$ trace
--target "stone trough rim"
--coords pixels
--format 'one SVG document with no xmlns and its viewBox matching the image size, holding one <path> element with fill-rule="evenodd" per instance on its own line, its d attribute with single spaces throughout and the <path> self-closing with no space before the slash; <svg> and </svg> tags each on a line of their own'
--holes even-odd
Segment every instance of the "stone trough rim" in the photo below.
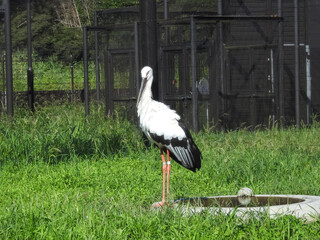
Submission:
<svg viewBox="0 0 320 240">
<path fill-rule="evenodd" d="M 185 201 L 193 199 L 210 198 L 220 198 L 237 197 L 237 195 L 224 195 L 220 196 L 198 197 L 177 199 L 172 201 L 173 206 L 181 210 L 183 214 L 192 214 L 199 213 L 203 211 L 208 211 L 212 214 L 216 214 L 221 213 L 227 214 L 231 213 L 236 210 L 236 215 L 242 218 L 246 218 L 253 214 L 257 215 L 260 213 L 266 213 L 272 218 L 280 217 L 286 215 L 291 215 L 301 219 L 307 222 L 311 222 L 315 221 L 319 219 L 320 213 L 320 196 L 308 195 L 301 195 L 279 194 L 258 194 L 253 197 L 269 197 L 290 198 L 301 199 L 301 202 L 288 204 L 267 206 L 249 207 L 203 207 L 181 206 L 180 207 L 179 202 Z"/>
</svg>

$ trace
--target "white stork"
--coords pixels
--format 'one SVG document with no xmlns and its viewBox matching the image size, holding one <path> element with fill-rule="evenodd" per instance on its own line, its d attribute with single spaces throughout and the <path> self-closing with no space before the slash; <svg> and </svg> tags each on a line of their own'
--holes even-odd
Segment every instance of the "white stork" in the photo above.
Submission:
<svg viewBox="0 0 320 240">
<path fill-rule="evenodd" d="M 157 145 L 161 151 L 163 178 L 163 184 L 162 201 L 155 206 L 159 207 L 163 206 L 166 201 L 165 190 L 165 185 L 166 173 L 167 175 L 167 195 L 169 195 L 169 184 L 171 164 L 170 161 L 170 157 L 184 167 L 195 172 L 201 167 L 201 152 L 195 144 L 189 131 L 180 121 L 180 116 L 175 111 L 170 109 L 167 105 L 152 99 L 152 93 L 151 88 L 153 80 L 153 70 L 146 65 L 141 71 L 142 82 L 139 94 L 137 100 L 137 111 L 141 128 L 149 140 Z M 167 160 L 166 162 L 163 152 L 167 151 Z"/>
</svg>

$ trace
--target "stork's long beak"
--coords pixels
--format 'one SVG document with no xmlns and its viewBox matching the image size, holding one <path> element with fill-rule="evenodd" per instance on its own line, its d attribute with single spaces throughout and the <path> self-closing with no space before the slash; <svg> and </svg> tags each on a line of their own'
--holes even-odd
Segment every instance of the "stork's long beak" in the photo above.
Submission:
<svg viewBox="0 0 320 240">
<path fill-rule="evenodd" d="M 138 105 L 139 104 L 142 93 L 144 91 L 146 83 L 147 83 L 147 78 L 142 78 L 141 86 L 139 92 L 137 100 L 137 107 Z"/>
</svg>

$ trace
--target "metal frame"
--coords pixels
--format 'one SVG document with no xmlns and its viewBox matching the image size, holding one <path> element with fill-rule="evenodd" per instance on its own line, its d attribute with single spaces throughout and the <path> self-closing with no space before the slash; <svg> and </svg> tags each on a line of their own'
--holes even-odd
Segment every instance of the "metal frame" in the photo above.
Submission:
<svg viewBox="0 0 320 240">
<path fill-rule="evenodd" d="M 85 116 L 88 116 L 90 112 L 89 107 L 89 85 L 88 62 L 88 32 L 93 31 L 95 34 L 95 41 L 99 40 L 97 39 L 97 33 L 102 31 L 107 32 L 117 30 L 133 30 L 135 33 L 135 45 L 134 49 L 128 50 L 129 49 L 120 50 L 122 53 L 133 52 L 134 55 L 135 67 L 136 72 L 139 73 L 139 48 L 138 39 L 139 23 L 135 22 L 134 24 L 123 24 L 115 26 L 116 25 L 108 25 L 103 27 L 95 26 L 85 26 L 83 29 L 84 55 L 83 59 L 84 67 L 84 94 L 85 112 Z M 112 91 L 113 87 L 112 76 L 110 75 L 112 71 L 110 67 L 107 67 L 105 74 L 106 86 L 110 86 L 107 91 L 105 96 L 106 106 L 106 113 L 108 114 L 113 111 L 113 102 L 118 101 L 135 100 L 135 98 L 129 97 L 129 99 L 119 99 L 113 96 L 114 95 Z M 100 91 L 100 69 L 96 66 L 95 70 L 96 72 L 96 92 Z M 99 65 L 99 48 L 97 42 L 95 42 L 95 63 Z M 105 57 L 104 65 L 107 66 L 109 65 Z M 107 56 L 112 52 L 108 52 L 104 55 L 110 58 L 112 56 Z M 100 92 L 97 96 L 97 101 L 101 100 L 100 99 Z M 136 94 L 137 92 L 131 90 L 132 94 L 134 93 Z M 138 76 L 135 77 L 138 79 Z M 133 88 L 133 86 L 130 87 Z"/>
<path fill-rule="evenodd" d="M 88 32 L 93 31 L 95 36 L 96 90 L 97 101 L 100 102 L 100 73 L 99 62 L 101 61 L 99 53 L 99 31 L 113 31 L 129 28 L 135 32 L 134 46 L 135 78 L 139 80 L 139 71 L 141 66 L 145 63 L 143 59 L 148 58 L 155 67 L 155 77 L 157 70 L 160 74 L 161 70 L 157 64 L 159 49 L 160 45 L 151 39 L 156 39 L 157 30 L 153 29 L 148 34 L 148 48 L 153 49 L 152 54 L 144 53 L 138 41 L 144 39 L 140 37 L 145 24 L 151 23 L 148 28 L 167 27 L 174 25 L 183 25 L 190 26 L 190 55 L 192 79 L 192 102 L 193 122 L 192 126 L 195 131 L 199 131 L 199 119 L 197 116 L 199 111 L 198 101 L 204 98 L 198 95 L 197 88 L 197 77 L 199 73 L 197 59 L 199 48 L 197 45 L 197 27 L 201 24 L 215 24 L 217 31 L 217 37 L 215 43 L 215 48 L 209 48 L 223 61 L 215 62 L 212 60 L 211 66 L 215 66 L 216 74 L 217 78 L 210 85 L 210 89 L 211 93 L 210 98 L 211 107 L 217 109 L 213 114 L 215 119 L 219 119 L 220 115 L 224 113 L 226 108 L 226 100 L 218 94 L 224 95 L 228 94 L 226 81 L 227 76 L 226 67 L 224 61 L 226 60 L 223 34 L 224 28 L 222 24 L 235 21 L 276 21 L 278 30 L 278 39 L 276 49 L 273 53 L 274 59 L 277 59 L 279 65 L 273 70 L 274 88 L 273 98 L 274 104 L 274 119 L 282 121 L 285 117 L 284 74 L 283 11 L 284 0 L 277 0 L 277 15 L 224 15 L 223 0 L 217 0 L 218 15 L 208 15 L 209 13 L 194 15 L 178 19 L 168 19 L 169 13 L 168 1 L 164 0 L 163 20 L 155 21 L 155 9 L 156 5 L 154 0 L 141 1 L 142 6 L 140 8 L 141 20 L 133 24 L 119 25 L 120 24 L 106 26 L 102 28 L 98 27 L 97 12 L 95 14 L 95 27 L 83 27 L 84 49 L 84 83 L 85 115 L 89 115 L 89 92 L 88 69 Z M 6 78 L 6 94 L 7 112 L 9 116 L 13 116 L 14 112 L 13 105 L 13 94 L 11 32 L 10 7 L 10 0 L 3 0 L 0 8 L 0 12 L 4 14 L 5 24 L 6 56 Z M 301 109 L 300 99 L 302 94 L 300 87 L 301 82 L 298 76 L 301 74 L 300 63 L 299 46 L 301 46 L 299 36 L 299 0 L 294 0 L 292 4 L 294 8 L 294 37 L 293 50 L 295 59 L 294 64 L 294 76 L 295 122 L 297 127 L 300 127 Z M 28 86 L 29 106 L 33 110 L 34 95 L 33 92 L 33 77 L 31 45 L 30 0 L 27 1 L 28 19 L 28 67 L 27 71 L 28 77 Z M 307 123 L 311 123 L 310 117 L 311 113 L 311 87 L 310 72 L 307 67 L 306 72 L 307 84 L 306 82 Z M 107 10 L 108 13 L 121 11 L 135 13 L 139 13 L 139 9 L 135 7 L 118 10 Z M 146 15 L 143 19 L 141 10 L 149 9 L 150 13 L 150 5 L 152 8 L 153 15 Z M 306 66 L 310 66 L 309 56 L 310 52 L 307 48 L 306 42 Z M 159 93 L 160 99 L 162 95 L 161 89 L 155 91 L 155 98 Z M 252 97 L 252 104 L 255 105 L 255 99 Z M 255 121 L 251 115 L 251 122 Z M 161 74 L 156 78 L 161 79 Z M 211 67 L 208 70 L 213 71 Z"/>
<path fill-rule="evenodd" d="M 220 115 L 224 113 L 226 108 L 225 98 L 230 96 L 227 90 L 227 84 L 226 82 L 228 77 L 225 72 L 225 51 L 235 47 L 225 47 L 222 38 L 222 33 L 219 35 L 219 27 L 225 22 L 237 20 L 244 21 L 251 21 L 252 19 L 259 20 L 269 20 L 281 22 L 283 18 L 276 16 L 225 16 L 221 17 L 217 16 L 209 17 L 194 16 L 190 18 L 190 28 L 191 26 L 190 34 L 191 62 L 192 76 L 193 82 L 192 94 L 193 130 L 197 132 L 199 129 L 198 102 L 197 79 L 197 63 L 196 59 L 199 48 L 197 47 L 195 30 L 198 23 L 199 24 L 218 23 L 217 45 L 218 49 L 219 67 L 216 68 L 219 80 L 211 83 L 210 85 L 215 85 L 218 87 L 211 87 L 212 91 L 211 92 L 212 99 L 215 99 L 215 103 L 220 102 L 214 106 L 215 110 L 213 114 L 215 119 L 218 120 Z M 254 112 L 256 99 L 261 98 L 269 98 L 273 99 L 273 103 L 275 106 L 275 94 L 271 93 L 265 95 L 257 94 L 242 95 L 241 97 L 250 98 L 251 100 L 251 119 L 250 123 L 255 126 L 256 122 L 256 118 L 253 115 Z M 185 19 L 178 19 L 180 20 L 160 21 L 160 25 L 166 26 L 173 25 L 185 25 L 189 22 Z M 275 48 L 278 46 L 276 45 L 261 44 L 263 45 L 255 45 L 241 46 L 245 49 L 268 48 Z M 275 116 L 275 111 L 272 109 L 272 116 Z M 274 69 L 273 71 L 273 82 L 274 80 Z M 164 86 L 162 90 L 166 91 Z M 171 48 L 175 50 L 175 47 Z M 210 68 L 212 72 L 212 67 L 210 67 Z M 215 89 L 216 93 L 213 93 Z M 218 95 L 222 95 L 219 98 Z M 214 103 L 211 99 L 211 103 Z M 275 120 L 275 117 L 271 118 Z M 166 48 L 167 50 L 170 46 Z"/>
<path fill-rule="evenodd" d="M 175 20 L 158 20 L 158 27 L 163 27 L 175 25 L 190 25 L 190 47 L 192 86 L 192 127 L 195 132 L 199 131 L 199 108 L 197 82 L 197 54 L 199 50 L 197 43 L 197 37 L 196 30 L 198 24 L 218 24 L 219 32 L 222 31 L 222 22 L 243 21 L 261 20 L 264 21 L 276 21 L 281 22 L 282 18 L 278 16 L 246 16 L 230 15 L 226 16 L 222 15 L 216 16 L 193 16 L 186 18 Z M 132 25 L 125 24 L 117 25 L 112 25 L 103 27 L 86 27 L 84 30 L 84 34 L 88 31 L 113 31 L 124 30 L 130 28 L 135 32 L 133 53 L 134 52 L 136 79 L 139 79 L 140 60 L 141 60 L 140 55 L 141 51 L 139 48 L 140 31 L 139 30 L 140 24 L 136 22 Z M 108 66 L 106 76 L 106 85 L 110 87 L 106 95 L 106 110 L 108 114 L 113 111 L 113 101 L 130 101 L 136 98 L 130 95 L 127 100 L 123 98 L 119 99 L 113 95 L 111 90 L 113 89 L 112 76 L 110 76 L 111 70 Z M 227 94 L 225 80 L 225 68 L 224 61 L 219 61 L 220 67 L 218 68 L 219 80 L 214 84 L 218 84 L 220 93 L 223 95 Z M 211 107 L 211 109 L 215 108 L 219 106 L 217 110 L 210 113 L 216 120 L 225 109 L 224 97 L 218 97 L 217 90 L 215 90 L 215 97 L 209 99 L 220 100 L 220 104 L 218 103 Z M 85 101 L 86 115 L 89 115 L 89 103 L 88 89 L 87 70 L 85 66 Z M 217 46 L 220 59 L 224 59 L 224 47 L 223 45 L 222 32 L 218 36 Z M 84 63 L 87 64 L 86 46 L 87 44 L 86 40 L 87 36 L 84 35 L 84 47 L 85 45 Z M 166 101 L 161 90 L 159 96 L 162 101 Z M 159 76 L 159 85 L 162 86 L 163 76 Z M 255 102 L 255 96 L 252 100 L 253 106 Z M 251 115 L 251 123 L 255 122 Z M 110 52 L 105 56 L 111 57 Z M 97 75 L 99 71 L 96 66 Z M 217 88 L 211 86 L 212 90 Z M 205 99 L 207 97 L 201 97 L 201 99 Z M 162 69 L 159 69 L 162 75 Z M 110 65 L 106 61 L 105 64 Z M 163 49 L 169 49 L 161 47 Z"/>
<path fill-rule="evenodd" d="M 262 98 L 270 98 L 272 101 L 272 113 L 270 114 L 272 122 L 277 121 L 281 124 L 285 124 L 285 119 L 284 72 L 284 54 L 283 31 L 283 0 L 277 0 L 277 15 L 224 15 L 223 8 L 223 0 L 218 0 L 218 15 L 193 15 L 178 19 L 168 19 L 169 12 L 168 7 L 168 2 L 164 0 L 164 16 L 162 20 L 158 20 L 156 27 L 163 27 L 165 35 L 165 46 L 158 44 L 158 50 L 157 55 L 170 48 L 168 40 L 169 34 L 169 27 L 175 25 L 181 25 L 190 26 L 190 54 L 192 85 L 192 111 L 193 115 L 192 122 L 193 131 L 199 131 L 199 106 L 198 101 L 208 99 L 210 107 L 210 114 L 217 122 L 225 112 L 227 105 L 226 98 L 223 96 L 228 96 L 227 81 L 228 76 L 225 63 L 227 59 L 226 50 L 231 49 L 225 46 L 225 41 L 223 38 L 224 24 L 236 21 L 250 22 L 251 21 L 259 21 L 276 22 L 277 30 L 273 33 L 278 33 L 276 42 L 271 45 L 267 44 L 260 47 L 266 47 L 270 49 L 269 53 L 270 59 L 270 73 L 272 80 L 271 93 L 265 96 L 260 94 L 248 94 L 248 96 L 243 96 L 251 99 L 251 113 L 254 111 L 257 99 Z M 210 97 L 199 96 L 197 91 L 198 61 L 199 46 L 197 46 L 197 29 L 200 24 L 213 24 L 216 28 L 216 38 L 212 47 L 208 48 L 212 55 L 218 56 L 218 61 L 211 59 L 209 70 L 211 75 L 216 74 L 216 78 L 212 79 L 210 85 Z M 135 65 L 134 70 L 136 74 L 134 78 L 139 79 L 139 71 L 141 66 L 145 64 L 142 60 L 143 51 L 139 42 L 141 38 L 141 26 L 146 23 L 142 20 L 129 26 L 135 32 L 134 39 Z M 300 121 L 300 108 L 299 99 L 300 95 L 299 80 L 299 40 L 296 30 L 295 39 L 295 82 L 295 118 L 297 127 L 299 127 Z M 311 102 L 310 90 L 311 88 L 308 82 L 307 95 L 308 100 L 307 113 L 307 122 L 310 122 Z M 111 31 L 127 28 L 129 24 L 125 25 L 116 24 L 111 26 L 104 27 Z M 164 74 L 159 66 L 154 70 L 159 72 L 159 86 L 163 85 Z M 295 30 L 299 28 L 297 21 L 298 15 L 298 2 L 295 0 Z M 171 101 L 166 95 L 165 97 L 160 87 L 159 94 L 160 101 Z M 250 121 L 252 125 L 258 123 L 256 118 L 251 114 Z M 130 8 L 131 12 L 138 13 L 138 8 Z M 249 49 L 253 49 L 260 46 L 245 46 Z M 158 62 L 162 61 L 158 55 Z M 100 71 L 96 65 L 96 72 Z M 96 50 L 99 44 L 96 42 Z M 99 81 L 97 75 L 97 86 Z M 172 50 L 176 47 L 172 45 Z M 255 59 L 251 59 L 252 64 Z M 119 10 L 113 10 L 114 13 Z M 109 13 L 110 9 L 105 12 Z M 126 9 L 121 10 L 126 12 Z M 139 85 L 139 80 L 136 84 Z M 130 99 L 135 98 L 131 96 Z M 145 8 L 141 7 L 140 10 Z M 96 57 L 96 63 L 98 62 Z"/>
</svg>

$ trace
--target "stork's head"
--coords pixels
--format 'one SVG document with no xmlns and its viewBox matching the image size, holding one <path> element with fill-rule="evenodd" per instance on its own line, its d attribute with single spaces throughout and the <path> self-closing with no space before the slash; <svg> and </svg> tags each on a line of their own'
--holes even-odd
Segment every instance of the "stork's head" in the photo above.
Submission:
<svg viewBox="0 0 320 240">
<path fill-rule="evenodd" d="M 150 79 L 153 75 L 153 71 L 151 67 L 147 66 L 143 67 L 141 71 L 141 75 L 142 79 Z"/>
<path fill-rule="evenodd" d="M 151 67 L 147 66 L 146 66 L 142 68 L 141 73 L 142 80 L 140 89 L 139 94 L 137 100 L 137 105 L 138 105 L 141 99 L 142 94 L 146 91 L 150 92 L 150 97 L 152 96 L 151 89 L 152 82 L 153 80 L 153 71 Z"/>
</svg>

